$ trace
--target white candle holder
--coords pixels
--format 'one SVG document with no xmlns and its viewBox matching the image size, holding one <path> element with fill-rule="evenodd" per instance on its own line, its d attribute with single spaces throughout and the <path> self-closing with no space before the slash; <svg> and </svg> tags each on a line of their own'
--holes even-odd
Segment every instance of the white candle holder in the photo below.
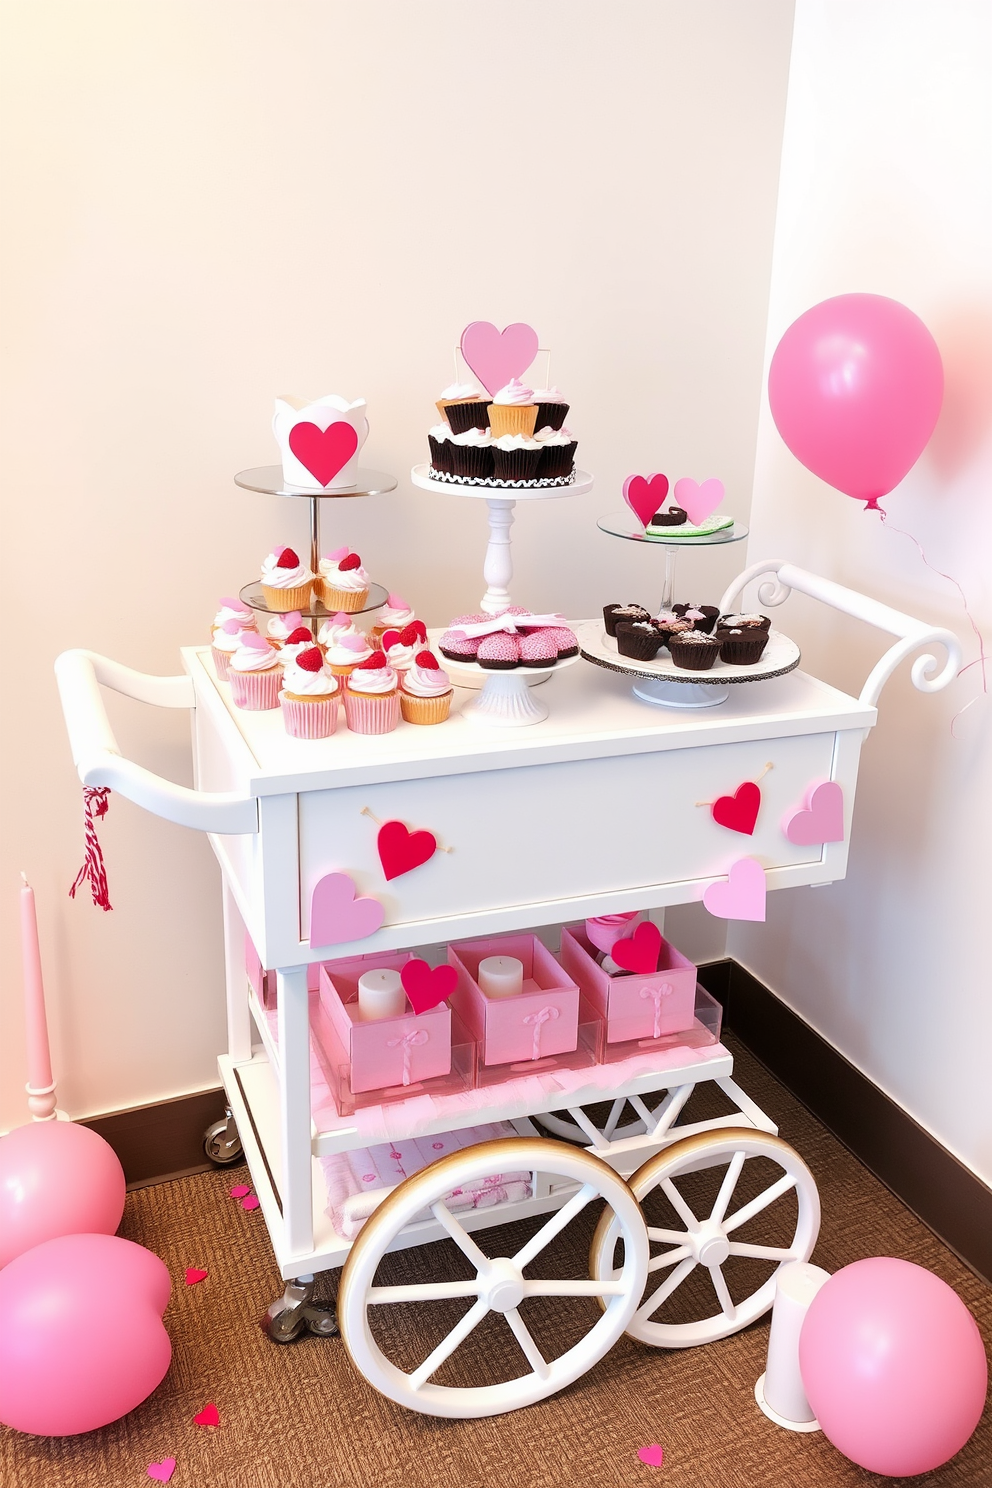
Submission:
<svg viewBox="0 0 992 1488">
<path fill-rule="evenodd" d="M 777 1274 L 765 1372 L 758 1379 L 754 1388 L 755 1400 L 764 1414 L 783 1429 L 811 1434 L 821 1429 L 807 1400 L 799 1366 L 799 1339 L 806 1312 L 820 1288 L 830 1277 L 830 1273 L 810 1263 L 791 1262 L 781 1266 Z"/>
</svg>

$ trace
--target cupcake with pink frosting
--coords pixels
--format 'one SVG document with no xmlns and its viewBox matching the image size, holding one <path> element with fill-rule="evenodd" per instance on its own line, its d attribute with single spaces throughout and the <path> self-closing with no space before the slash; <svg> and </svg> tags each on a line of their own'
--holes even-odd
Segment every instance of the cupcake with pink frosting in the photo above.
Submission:
<svg viewBox="0 0 992 1488">
<path fill-rule="evenodd" d="M 400 705 L 397 675 L 381 651 L 374 651 L 350 673 L 345 683 L 344 702 L 346 720 L 349 730 L 365 735 L 382 734 L 395 730 L 400 720 Z"/>
<path fill-rule="evenodd" d="M 275 615 L 269 621 L 266 628 L 266 634 L 268 641 L 278 649 L 282 647 L 291 633 L 302 625 L 302 616 L 299 610 Z"/>
<path fill-rule="evenodd" d="M 238 649 L 243 629 L 237 619 L 230 618 L 214 629 L 212 641 L 212 655 L 218 680 L 229 681 L 229 667 L 231 658 Z"/>
<path fill-rule="evenodd" d="M 449 715 L 453 692 L 448 674 L 429 650 L 421 650 L 416 654 L 412 665 L 401 678 L 399 694 L 402 717 L 407 722 L 419 725 L 432 725 L 445 721 Z"/>
<path fill-rule="evenodd" d="M 317 633 L 317 639 L 319 644 L 326 649 L 337 642 L 345 635 L 366 639 L 349 614 L 339 611 L 324 620 Z"/>
<path fill-rule="evenodd" d="M 370 633 L 370 641 L 374 648 L 379 648 L 382 635 L 388 630 L 401 630 L 416 618 L 414 610 L 403 597 L 396 593 L 390 593 L 385 604 L 378 611 L 376 621 Z"/>
<path fill-rule="evenodd" d="M 284 724 L 288 734 L 299 739 L 317 739 L 329 737 L 337 726 L 339 682 L 325 664 L 320 647 L 311 642 L 310 647 L 304 647 L 283 669 L 282 690 L 279 699 Z"/>
<path fill-rule="evenodd" d="M 218 630 L 227 622 L 232 620 L 237 621 L 240 629 L 247 630 L 257 629 L 255 612 L 238 597 L 225 596 L 220 599 L 218 610 L 214 617 L 212 624 L 212 631 Z"/>
<path fill-rule="evenodd" d="M 353 613 L 362 611 L 368 598 L 370 583 L 369 575 L 362 565 L 360 556 L 347 547 L 342 547 L 320 559 L 317 586 L 318 595 L 329 611 Z"/>
<path fill-rule="evenodd" d="M 229 677 L 233 701 L 237 707 L 247 711 L 265 711 L 279 706 L 279 693 L 282 673 L 277 650 L 263 637 L 254 632 L 241 632 L 240 643 L 229 662 Z"/>
<path fill-rule="evenodd" d="M 374 652 L 362 635 L 356 631 L 355 635 L 342 634 L 327 646 L 325 652 L 325 661 L 334 675 L 346 679 L 357 666 L 364 664 L 373 654 L 383 654 Z"/>
</svg>

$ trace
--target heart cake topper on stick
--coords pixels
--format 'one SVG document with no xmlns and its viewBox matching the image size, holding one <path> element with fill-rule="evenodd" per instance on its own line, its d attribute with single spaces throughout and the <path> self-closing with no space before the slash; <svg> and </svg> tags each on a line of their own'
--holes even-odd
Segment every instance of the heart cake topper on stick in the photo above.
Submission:
<svg viewBox="0 0 992 1488">
<path fill-rule="evenodd" d="M 533 362 L 539 349 L 538 336 L 531 326 L 521 322 L 510 324 L 501 332 L 491 322 L 477 321 L 469 324 L 462 333 L 460 347 L 465 362 L 491 396 L 515 378 L 520 378 Z"/>
<path fill-rule="evenodd" d="M 709 478 L 700 484 L 690 478 L 681 478 L 676 483 L 674 489 L 675 500 L 686 512 L 690 523 L 694 526 L 698 526 L 714 513 L 721 504 L 726 493 L 723 482 L 715 478 Z"/>
<path fill-rule="evenodd" d="M 627 476 L 622 489 L 624 499 L 645 529 L 652 517 L 663 505 L 669 490 L 669 481 L 667 475 L 656 473 L 648 476 L 634 475 Z"/>
</svg>

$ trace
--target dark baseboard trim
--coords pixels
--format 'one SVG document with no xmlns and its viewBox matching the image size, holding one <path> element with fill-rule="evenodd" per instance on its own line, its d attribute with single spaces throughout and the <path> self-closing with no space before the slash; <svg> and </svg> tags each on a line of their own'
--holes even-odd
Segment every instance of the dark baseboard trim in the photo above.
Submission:
<svg viewBox="0 0 992 1488">
<path fill-rule="evenodd" d="M 223 1116 L 226 1099 L 223 1089 L 218 1088 L 101 1116 L 82 1123 L 95 1131 L 113 1147 L 123 1166 L 128 1188 L 134 1189 L 213 1169 L 203 1150 L 203 1136 L 208 1126 Z"/>
<path fill-rule="evenodd" d="M 992 1284 L 992 1191 L 933 1137 L 739 963 L 726 959 L 699 967 L 699 982 L 723 1004 L 725 1026 L 878 1178 L 984 1280 Z"/>
</svg>

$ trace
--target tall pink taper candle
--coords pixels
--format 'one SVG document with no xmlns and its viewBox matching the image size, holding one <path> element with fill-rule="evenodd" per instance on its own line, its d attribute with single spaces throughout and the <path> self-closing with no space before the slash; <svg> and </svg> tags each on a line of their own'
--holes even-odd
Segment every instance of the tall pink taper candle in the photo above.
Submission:
<svg viewBox="0 0 992 1488">
<path fill-rule="evenodd" d="M 27 1086 L 29 1111 L 36 1122 L 55 1119 L 56 1096 L 51 1063 L 34 893 L 22 871 L 23 886 L 20 892 L 21 928 L 28 1074 Z"/>
</svg>

